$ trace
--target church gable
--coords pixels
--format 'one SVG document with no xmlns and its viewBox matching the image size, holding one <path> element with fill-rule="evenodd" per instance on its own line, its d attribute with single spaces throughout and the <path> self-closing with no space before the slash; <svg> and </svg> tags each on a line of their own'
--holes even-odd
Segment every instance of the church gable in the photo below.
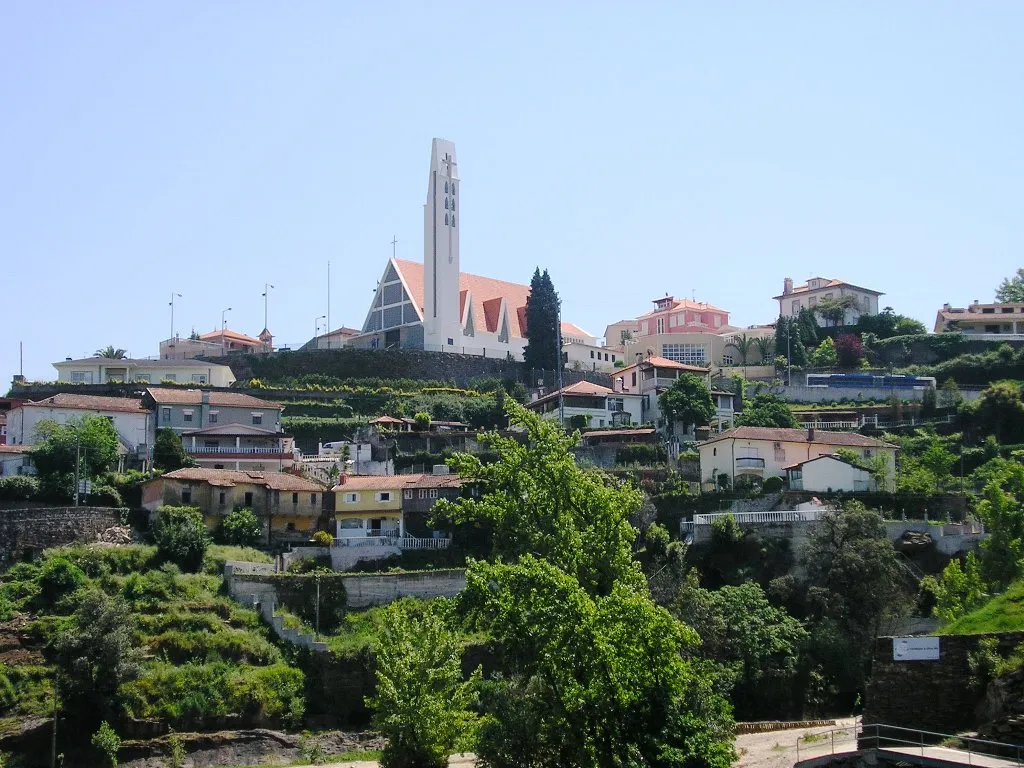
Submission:
<svg viewBox="0 0 1024 768">
<path fill-rule="evenodd" d="M 390 260 L 376 290 L 372 304 L 362 328 L 363 333 L 378 331 L 415 323 L 422 322 L 422 315 L 413 298 L 414 294 L 394 260 Z"/>
</svg>

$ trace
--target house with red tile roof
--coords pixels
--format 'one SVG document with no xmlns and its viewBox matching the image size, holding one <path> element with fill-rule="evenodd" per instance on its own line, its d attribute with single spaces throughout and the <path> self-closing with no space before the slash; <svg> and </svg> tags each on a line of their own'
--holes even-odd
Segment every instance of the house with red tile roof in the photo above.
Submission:
<svg viewBox="0 0 1024 768">
<path fill-rule="evenodd" d="M 884 489 L 892 489 L 895 477 L 896 446 L 881 440 L 856 433 L 823 431 L 811 427 L 807 429 L 769 428 L 744 426 L 718 433 L 699 445 L 701 480 L 706 489 L 721 487 L 721 476 L 727 476 L 729 486 L 734 486 L 737 479 L 746 476 L 751 476 L 762 480 L 770 476 L 785 477 L 788 471 L 822 456 L 832 456 L 842 449 L 852 451 L 864 465 L 878 463 L 884 466 L 885 472 L 877 484 Z M 848 472 L 843 475 L 852 482 L 863 477 Z M 836 473 L 831 471 L 822 475 L 831 476 Z"/>
<path fill-rule="evenodd" d="M 146 407 L 141 398 L 100 396 L 71 393 L 60 393 L 38 401 L 27 401 L 7 412 L 7 441 L 9 445 L 36 445 L 39 441 L 39 427 L 42 422 L 47 421 L 63 424 L 89 416 L 100 416 L 109 419 L 117 432 L 122 447 L 121 454 L 126 464 L 145 465 L 148 461 L 155 434 L 155 422 L 153 412 Z"/>
<path fill-rule="evenodd" d="M 563 424 L 568 427 L 599 428 L 643 423 L 643 397 L 638 393 L 628 393 L 612 389 L 583 380 L 550 392 L 536 394 L 527 407 L 547 419 L 559 420 L 564 417 Z"/>
<path fill-rule="evenodd" d="M 227 328 L 199 335 L 195 334 L 189 338 L 174 337 L 160 342 L 160 359 L 175 360 L 193 359 L 199 357 L 218 357 L 231 354 L 244 353 L 265 353 L 273 351 L 273 336 L 266 328 L 256 338 Z"/>
<path fill-rule="evenodd" d="M 816 277 L 811 278 L 804 284 L 794 286 L 793 279 L 786 277 L 784 281 L 783 293 L 772 298 L 779 302 L 780 316 L 796 317 L 803 308 L 814 311 L 823 300 L 844 300 L 847 304 L 843 325 L 853 325 L 861 315 L 875 315 L 879 314 L 878 299 L 883 293 L 835 279 Z M 824 324 L 820 315 L 816 314 L 819 325 Z"/>
<path fill-rule="evenodd" d="M 526 340 L 525 308 L 530 289 L 528 285 L 462 272 L 460 260 L 459 235 L 461 228 L 461 191 L 454 143 L 436 137 L 432 143 L 427 196 L 424 208 L 424 254 L 422 262 L 391 258 L 386 265 L 359 334 L 348 338 L 347 345 L 359 347 L 424 349 L 484 356 L 521 359 Z M 567 340 L 596 344 L 596 339 L 578 326 L 564 321 L 561 331 Z"/>
</svg>

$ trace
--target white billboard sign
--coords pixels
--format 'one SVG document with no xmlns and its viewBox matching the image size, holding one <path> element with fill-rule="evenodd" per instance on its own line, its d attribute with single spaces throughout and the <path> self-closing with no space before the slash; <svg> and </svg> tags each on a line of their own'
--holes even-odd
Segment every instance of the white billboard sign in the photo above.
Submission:
<svg viewBox="0 0 1024 768">
<path fill-rule="evenodd" d="M 924 637 L 899 637 L 893 638 L 893 661 L 925 661 L 940 660 L 940 638 L 935 636 L 926 636 Z"/>
</svg>

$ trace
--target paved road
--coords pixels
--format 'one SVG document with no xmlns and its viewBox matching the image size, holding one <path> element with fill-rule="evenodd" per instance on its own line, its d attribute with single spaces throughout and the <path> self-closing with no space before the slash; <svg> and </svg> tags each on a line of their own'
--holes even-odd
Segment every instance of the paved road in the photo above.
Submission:
<svg viewBox="0 0 1024 768">
<path fill-rule="evenodd" d="M 797 760 L 796 740 L 811 736 L 826 734 L 838 728 L 846 728 L 846 736 L 836 733 L 836 751 L 855 748 L 854 718 L 836 719 L 836 725 L 818 728 L 802 728 L 762 733 L 740 735 L 736 739 L 736 749 L 740 759 L 734 764 L 737 768 L 791 768 Z M 829 753 L 832 747 L 832 737 L 829 735 L 820 741 L 808 743 L 804 740 L 800 746 L 800 759 Z"/>
</svg>

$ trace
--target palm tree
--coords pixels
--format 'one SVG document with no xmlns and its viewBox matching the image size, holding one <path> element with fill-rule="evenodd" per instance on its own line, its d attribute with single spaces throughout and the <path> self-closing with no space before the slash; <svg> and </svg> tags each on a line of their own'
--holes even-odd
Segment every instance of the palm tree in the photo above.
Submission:
<svg viewBox="0 0 1024 768">
<path fill-rule="evenodd" d="M 769 335 L 755 338 L 753 341 L 760 355 L 762 364 L 765 364 L 771 360 L 774 353 L 775 341 L 774 333 Z"/>
<path fill-rule="evenodd" d="M 126 359 L 126 350 L 109 345 L 107 347 L 98 349 L 94 352 L 94 356 L 109 359 Z"/>
<path fill-rule="evenodd" d="M 755 344 L 755 340 L 750 338 L 745 333 L 740 336 L 733 336 L 725 346 L 726 350 L 731 347 L 737 350 L 742 365 L 746 366 L 748 357 L 751 350 Z"/>
</svg>

